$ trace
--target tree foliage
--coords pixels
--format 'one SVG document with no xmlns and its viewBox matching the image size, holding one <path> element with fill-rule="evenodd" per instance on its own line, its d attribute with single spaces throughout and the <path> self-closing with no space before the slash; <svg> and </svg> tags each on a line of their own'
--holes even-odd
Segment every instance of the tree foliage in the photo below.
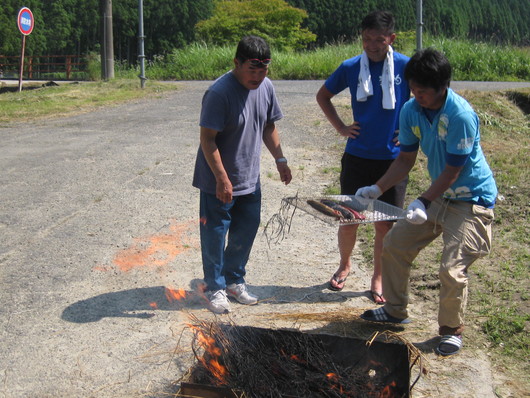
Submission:
<svg viewBox="0 0 530 398">
<path fill-rule="evenodd" d="M 47 54 L 51 55 L 82 54 L 99 51 L 101 36 L 101 26 L 102 22 L 101 9 L 102 0 L 25 0 L 25 6 L 31 9 L 35 19 L 35 28 L 26 41 L 26 55 Z M 166 53 L 177 47 L 181 47 L 195 40 L 194 26 L 197 22 L 210 16 L 213 5 L 211 0 L 143 0 L 145 51 L 152 56 Z M 115 54 L 117 59 L 132 61 L 136 60 L 138 49 L 139 11 L 138 0 L 114 0 L 112 4 L 113 12 L 113 30 Z M 20 51 L 20 33 L 17 27 L 16 20 L 21 0 L 3 0 L 0 9 L 0 55 L 18 55 Z"/>
<path fill-rule="evenodd" d="M 350 40 L 358 36 L 361 19 L 369 12 L 378 9 L 387 9 L 395 14 L 398 31 L 414 31 L 416 27 L 416 0 L 155 0 L 143 0 L 144 19 L 145 52 L 148 59 L 168 53 L 201 39 L 220 44 L 232 44 L 245 34 L 254 33 L 263 35 L 277 48 L 304 48 L 316 39 L 316 45 Z M 16 22 L 19 9 L 24 5 L 32 10 L 35 20 L 35 28 L 26 41 L 26 55 L 85 55 L 92 52 L 99 53 L 102 19 L 100 8 L 103 0 L 6 0 L 2 0 L 0 11 L 0 55 L 16 56 L 20 54 L 21 38 Z M 499 44 L 530 45 L 530 0 L 423 0 L 423 24 L 425 33 L 452 38 L 465 38 Z M 138 0 L 112 0 L 113 18 L 114 54 L 117 59 L 135 63 L 138 53 Z"/>
<path fill-rule="evenodd" d="M 423 0 L 423 30 L 431 34 L 452 38 L 470 38 L 475 40 L 520 45 L 530 45 L 530 0 Z M 368 13 L 375 10 L 387 10 L 392 12 L 396 19 L 397 30 L 402 31 L 416 30 L 416 0 L 401 1 L 389 0 L 354 0 L 350 1 L 336 0 L 287 0 L 289 4 L 303 9 L 308 12 L 307 27 L 318 36 L 317 43 L 322 44 L 345 39 L 352 39 L 358 35 L 362 18 Z"/>
<path fill-rule="evenodd" d="M 306 28 L 300 27 L 307 15 L 305 11 L 288 5 L 284 0 L 218 0 L 215 4 L 215 9 L 211 18 L 199 22 L 196 26 L 198 37 L 208 43 L 220 45 L 236 43 L 245 35 L 250 34 L 258 35 L 266 39 L 270 45 L 280 49 L 298 49 L 305 48 L 307 44 L 315 40 L 316 36 Z"/>
</svg>

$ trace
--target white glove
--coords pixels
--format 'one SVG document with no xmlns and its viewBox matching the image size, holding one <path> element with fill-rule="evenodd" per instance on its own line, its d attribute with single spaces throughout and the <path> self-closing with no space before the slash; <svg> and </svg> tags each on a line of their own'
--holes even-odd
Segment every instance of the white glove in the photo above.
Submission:
<svg viewBox="0 0 530 398">
<path fill-rule="evenodd" d="M 409 223 L 418 225 L 424 223 L 427 219 L 426 209 L 424 204 L 418 199 L 416 199 L 408 206 L 407 211 L 406 218 Z"/>
<path fill-rule="evenodd" d="M 358 189 L 355 195 L 355 196 L 359 196 L 368 199 L 376 199 L 383 194 L 380 188 L 375 184 L 374 185 L 368 186 L 363 187 Z"/>
</svg>

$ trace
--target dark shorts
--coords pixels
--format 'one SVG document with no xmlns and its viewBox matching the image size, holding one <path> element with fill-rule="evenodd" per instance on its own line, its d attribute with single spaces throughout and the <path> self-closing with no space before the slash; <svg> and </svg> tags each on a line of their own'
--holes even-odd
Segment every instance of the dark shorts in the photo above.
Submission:
<svg viewBox="0 0 530 398">
<path fill-rule="evenodd" d="M 354 195 L 359 188 L 375 184 L 385 173 L 394 160 L 377 160 L 360 158 L 344 152 L 341 162 L 341 172 L 340 176 L 341 194 L 346 195 Z M 378 199 L 389 204 L 402 208 L 404 205 L 408 177 L 398 184 L 388 190 Z"/>
</svg>

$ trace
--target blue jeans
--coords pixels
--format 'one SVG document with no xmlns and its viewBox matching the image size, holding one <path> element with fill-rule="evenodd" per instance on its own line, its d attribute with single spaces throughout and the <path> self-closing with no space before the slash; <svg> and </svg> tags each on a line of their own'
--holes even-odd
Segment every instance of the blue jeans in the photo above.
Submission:
<svg viewBox="0 0 530 398">
<path fill-rule="evenodd" d="M 225 289 L 227 285 L 234 283 L 244 283 L 245 269 L 260 222 L 261 200 L 261 191 L 257 191 L 251 194 L 233 197 L 232 201 L 225 204 L 218 200 L 215 195 L 208 194 L 201 191 L 200 196 L 200 228 L 201 248 L 204 278 L 208 291 Z"/>
</svg>

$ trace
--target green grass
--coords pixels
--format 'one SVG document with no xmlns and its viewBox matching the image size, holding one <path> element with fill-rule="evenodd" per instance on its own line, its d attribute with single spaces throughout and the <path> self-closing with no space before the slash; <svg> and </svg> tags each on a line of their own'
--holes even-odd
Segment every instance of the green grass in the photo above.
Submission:
<svg viewBox="0 0 530 398">
<path fill-rule="evenodd" d="M 498 46 L 482 43 L 477 43 L 461 40 L 434 39 L 429 41 L 429 45 L 443 52 L 451 62 L 453 68 L 454 80 L 475 80 L 492 81 L 496 80 L 507 81 L 525 81 L 529 80 L 530 72 L 530 66 L 529 57 L 527 49 L 520 49 L 512 47 Z"/>
<path fill-rule="evenodd" d="M 23 83 L 23 92 L 8 92 L 0 95 L 0 123 L 10 122 L 20 120 L 26 120 L 92 110 L 99 107 L 123 102 L 142 97 L 159 95 L 163 91 L 176 89 L 174 84 L 166 84 L 155 82 L 150 82 L 145 89 L 141 89 L 139 81 L 118 79 L 108 82 L 87 82 L 79 84 L 64 84 L 57 86 L 34 89 L 29 88 L 36 87 L 34 83 Z"/>
<path fill-rule="evenodd" d="M 502 81 L 530 81 L 530 51 L 526 48 L 507 47 L 482 43 L 425 36 L 422 47 L 433 47 L 445 53 L 453 66 L 453 80 Z M 212 80 L 232 68 L 235 49 L 231 46 L 213 46 L 202 43 L 194 43 L 184 48 L 178 49 L 164 57 L 157 57 L 146 65 L 146 76 L 154 80 Z M 358 40 L 351 43 L 336 43 L 306 51 L 293 52 L 272 50 L 273 61 L 270 68 L 271 79 L 294 80 L 326 79 L 341 62 L 362 52 L 362 44 Z M 410 32 L 400 32 L 394 46 L 396 50 L 410 56 L 415 52 L 415 35 Z M 132 78 L 139 74 L 138 68 L 126 68 L 118 66 L 117 76 Z"/>
</svg>

